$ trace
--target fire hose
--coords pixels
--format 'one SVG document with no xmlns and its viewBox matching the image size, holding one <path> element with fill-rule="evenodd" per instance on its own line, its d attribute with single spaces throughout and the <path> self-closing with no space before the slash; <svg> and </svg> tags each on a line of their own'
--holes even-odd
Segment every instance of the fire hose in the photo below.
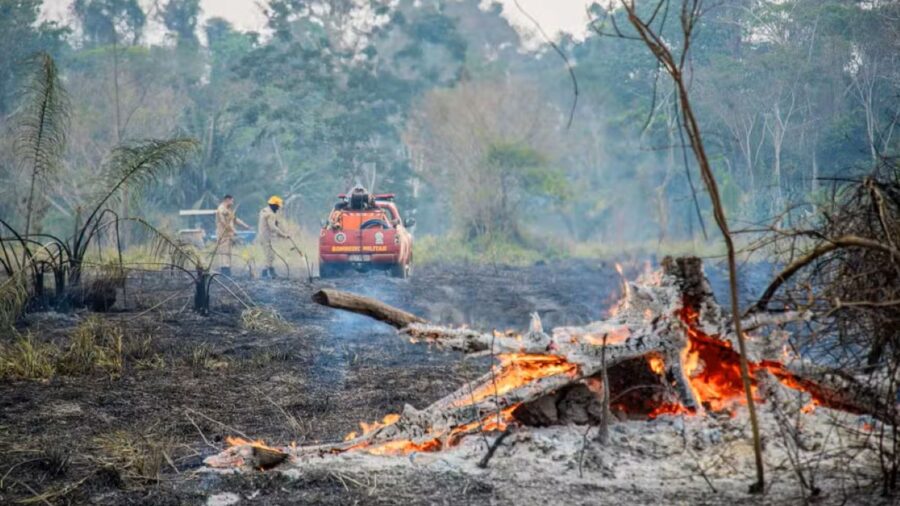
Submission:
<svg viewBox="0 0 900 506">
<path fill-rule="evenodd" d="M 303 259 L 305 263 L 308 275 L 308 281 L 312 282 L 313 278 L 309 262 L 308 257 L 300 248 L 296 243 L 292 237 L 288 237 L 288 239 L 292 245 L 291 250 L 297 251 L 297 252 Z"/>
</svg>

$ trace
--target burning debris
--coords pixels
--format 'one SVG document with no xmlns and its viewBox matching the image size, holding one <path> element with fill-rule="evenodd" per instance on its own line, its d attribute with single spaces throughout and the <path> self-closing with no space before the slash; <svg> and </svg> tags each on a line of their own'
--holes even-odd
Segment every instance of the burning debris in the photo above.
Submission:
<svg viewBox="0 0 900 506">
<path fill-rule="evenodd" d="M 226 451 L 206 459 L 206 463 L 212 467 L 225 468 L 248 468 L 264 470 L 273 468 L 287 459 L 288 455 L 286 450 L 268 446 L 260 440 L 251 441 L 238 437 L 227 437 L 226 442 L 230 447 Z"/>
<path fill-rule="evenodd" d="M 325 289 L 314 296 L 317 302 L 359 312 L 392 324 L 412 340 L 474 355 L 489 354 L 500 362 L 490 372 L 421 410 L 406 405 L 401 413 L 386 415 L 381 421 L 360 424 L 361 431 L 348 434 L 344 441 L 305 447 L 271 448 L 260 442 L 232 441 L 232 447 L 205 461 L 211 467 L 269 468 L 285 459 L 357 452 L 379 455 L 396 455 L 443 450 L 460 444 L 468 434 L 502 431 L 515 424 L 538 426 L 566 424 L 595 424 L 604 422 L 603 395 L 608 388 L 611 414 L 618 420 L 646 420 L 668 415 L 726 414 L 733 418 L 745 401 L 734 338 L 703 274 L 701 261 L 695 258 L 665 259 L 662 271 L 627 284 L 624 296 L 607 319 L 581 327 L 559 327 L 546 334 L 536 313 L 526 334 L 483 332 L 435 325 L 378 301 Z M 764 403 L 772 399 L 800 399 L 806 412 L 817 406 L 866 415 L 892 425 L 896 418 L 896 407 L 884 405 L 885 396 L 851 376 L 803 363 L 799 360 L 784 361 L 784 333 L 774 333 L 767 338 L 755 337 L 749 340 L 748 358 L 753 378 L 753 397 Z M 767 315 L 753 315 L 753 329 L 767 324 Z"/>
</svg>

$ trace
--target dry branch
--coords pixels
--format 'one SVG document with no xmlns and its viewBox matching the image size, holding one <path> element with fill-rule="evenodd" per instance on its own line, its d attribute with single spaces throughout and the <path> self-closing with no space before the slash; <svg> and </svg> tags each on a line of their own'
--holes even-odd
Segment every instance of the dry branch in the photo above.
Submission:
<svg viewBox="0 0 900 506">
<path fill-rule="evenodd" d="M 867 238 L 850 235 L 846 235 L 841 237 L 830 239 L 812 250 L 783 269 L 770 284 L 758 301 L 750 310 L 756 312 L 764 310 L 781 285 L 799 271 L 821 257 L 838 249 L 856 247 L 872 249 L 889 254 L 894 263 L 900 263 L 900 251 L 888 245 Z"/>
</svg>

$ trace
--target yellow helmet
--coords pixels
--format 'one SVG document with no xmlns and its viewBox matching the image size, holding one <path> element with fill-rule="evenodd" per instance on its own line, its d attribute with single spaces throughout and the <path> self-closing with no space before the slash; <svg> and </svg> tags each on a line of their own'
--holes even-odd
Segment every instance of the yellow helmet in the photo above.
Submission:
<svg viewBox="0 0 900 506">
<path fill-rule="evenodd" d="M 271 205 L 276 205 L 280 207 L 284 206 L 283 205 L 283 199 L 278 196 L 272 195 L 268 200 L 268 204 Z"/>
</svg>

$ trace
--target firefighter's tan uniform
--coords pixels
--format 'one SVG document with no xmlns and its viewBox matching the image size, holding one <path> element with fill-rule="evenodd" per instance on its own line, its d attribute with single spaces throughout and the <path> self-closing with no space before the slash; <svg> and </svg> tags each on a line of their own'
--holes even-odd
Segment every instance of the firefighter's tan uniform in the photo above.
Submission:
<svg viewBox="0 0 900 506">
<path fill-rule="evenodd" d="M 258 226 L 257 239 L 264 251 L 265 259 L 265 269 L 272 269 L 275 256 L 275 251 L 272 244 L 273 238 L 289 238 L 288 234 L 281 229 L 277 219 L 276 213 L 268 205 L 260 210 Z"/>
<path fill-rule="evenodd" d="M 216 208 L 216 222 L 217 252 L 220 257 L 222 266 L 231 269 L 232 249 L 235 241 L 236 233 L 235 225 L 238 224 L 248 229 L 248 225 L 238 218 L 236 216 L 233 208 L 223 202 Z"/>
</svg>

